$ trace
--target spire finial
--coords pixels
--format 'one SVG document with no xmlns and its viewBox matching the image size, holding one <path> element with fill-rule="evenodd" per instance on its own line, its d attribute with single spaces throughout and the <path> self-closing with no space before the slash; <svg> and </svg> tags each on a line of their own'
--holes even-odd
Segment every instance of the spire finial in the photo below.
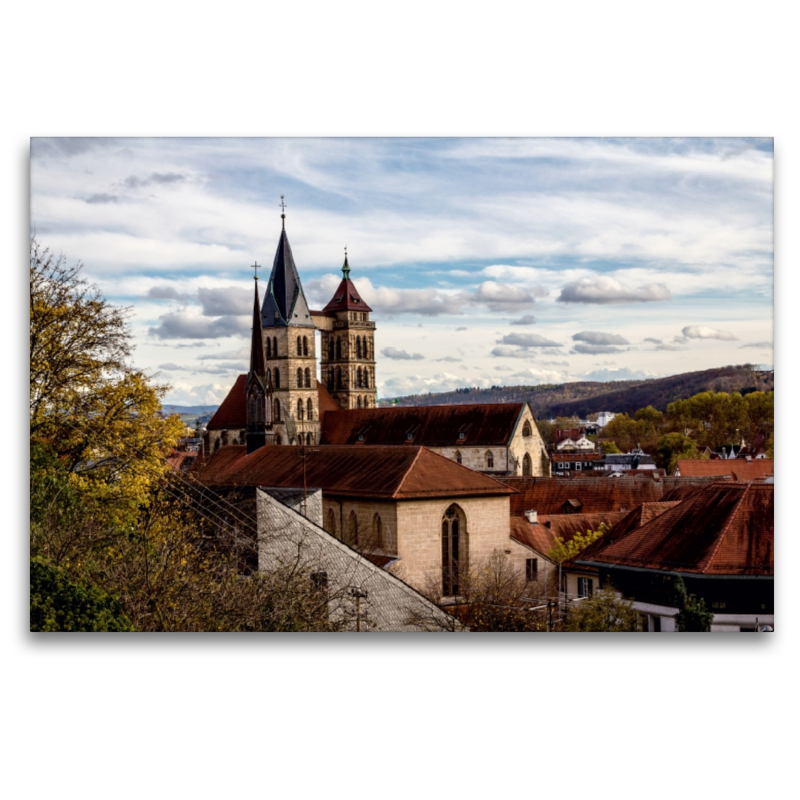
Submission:
<svg viewBox="0 0 800 800">
<path fill-rule="evenodd" d="M 258 279 L 257 271 L 260 266 L 262 265 L 257 265 L 257 259 L 252 267 L 255 271 L 254 280 L 257 281 Z"/>
<path fill-rule="evenodd" d="M 285 210 L 284 195 L 281 195 L 281 202 L 280 206 L 282 210 L 281 218 L 282 220 L 282 230 L 285 230 Z"/>
<path fill-rule="evenodd" d="M 350 268 L 348 263 L 347 252 L 347 245 L 344 249 L 345 254 L 345 258 L 344 263 L 342 270 L 343 276 L 346 280 L 349 279 Z"/>
</svg>

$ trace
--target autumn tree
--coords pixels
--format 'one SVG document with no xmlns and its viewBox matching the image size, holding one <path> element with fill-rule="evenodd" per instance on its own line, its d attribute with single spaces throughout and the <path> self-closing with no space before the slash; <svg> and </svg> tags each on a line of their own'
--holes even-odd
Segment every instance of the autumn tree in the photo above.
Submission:
<svg viewBox="0 0 800 800">
<path fill-rule="evenodd" d="M 590 597 L 582 599 L 569 607 L 563 630 L 570 632 L 637 632 L 642 630 L 641 617 L 634 608 L 632 600 L 621 598 L 612 586 L 605 586 Z"/>
</svg>

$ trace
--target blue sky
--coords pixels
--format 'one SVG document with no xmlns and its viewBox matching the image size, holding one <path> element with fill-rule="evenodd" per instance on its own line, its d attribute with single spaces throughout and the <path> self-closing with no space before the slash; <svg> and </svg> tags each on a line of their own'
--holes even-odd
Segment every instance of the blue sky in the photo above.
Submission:
<svg viewBox="0 0 800 800">
<path fill-rule="evenodd" d="M 773 364 L 773 153 L 770 139 L 61 139 L 31 140 L 31 224 L 42 244 L 84 263 L 84 272 L 113 302 L 132 306 L 136 363 L 171 384 L 170 403 L 219 403 L 239 372 L 246 370 L 254 259 L 270 267 L 280 231 L 280 194 L 286 195 L 288 235 L 311 307 L 322 307 L 336 286 L 346 244 L 354 282 L 375 311 L 378 389 L 381 396 L 479 386 L 658 376 L 743 362 Z"/>
</svg>

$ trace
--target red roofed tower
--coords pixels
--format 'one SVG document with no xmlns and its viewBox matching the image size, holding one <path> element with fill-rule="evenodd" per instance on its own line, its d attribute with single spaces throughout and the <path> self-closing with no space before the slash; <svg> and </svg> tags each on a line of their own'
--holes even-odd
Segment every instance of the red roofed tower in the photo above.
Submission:
<svg viewBox="0 0 800 800">
<path fill-rule="evenodd" d="M 374 341 L 375 323 L 368 318 L 372 310 L 360 296 L 350 277 L 350 270 L 346 251 L 342 270 L 343 278 L 323 313 L 334 318 L 332 330 L 322 330 L 321 351 L 321 374 L 323 383 L 342 409 L 375 408 L 375 370 Z"/>
</svg>

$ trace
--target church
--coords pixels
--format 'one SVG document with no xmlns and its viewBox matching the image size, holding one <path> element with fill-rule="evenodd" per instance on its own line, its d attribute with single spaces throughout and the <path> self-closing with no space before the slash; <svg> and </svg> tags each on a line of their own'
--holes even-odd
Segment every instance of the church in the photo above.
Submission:
<svg viewBox="0 0 800 800">
<path fill-rule="evenodd" d="M 471 469 L 494 476 L 550 476 L 550 461 L 527 403 L 376 408 L 375 322 L 370 319 L 372 311 L 353 284 L 346 252 L 340 284 L 322 311 L 309 309 L 286 232 L 284 210 L 280 236 L 264 298 L 260 301 L 256 273 L 249 371 L 239 376 L 205 429 L 205 450 L 209 455 L 226 445 L 245 445 L 248 455 L 266 445 L 365 445 L 426 447 Z M 317 379 L 316 331 L 320 332 L 319 374 L 322 380 Z"/>
</svg>

